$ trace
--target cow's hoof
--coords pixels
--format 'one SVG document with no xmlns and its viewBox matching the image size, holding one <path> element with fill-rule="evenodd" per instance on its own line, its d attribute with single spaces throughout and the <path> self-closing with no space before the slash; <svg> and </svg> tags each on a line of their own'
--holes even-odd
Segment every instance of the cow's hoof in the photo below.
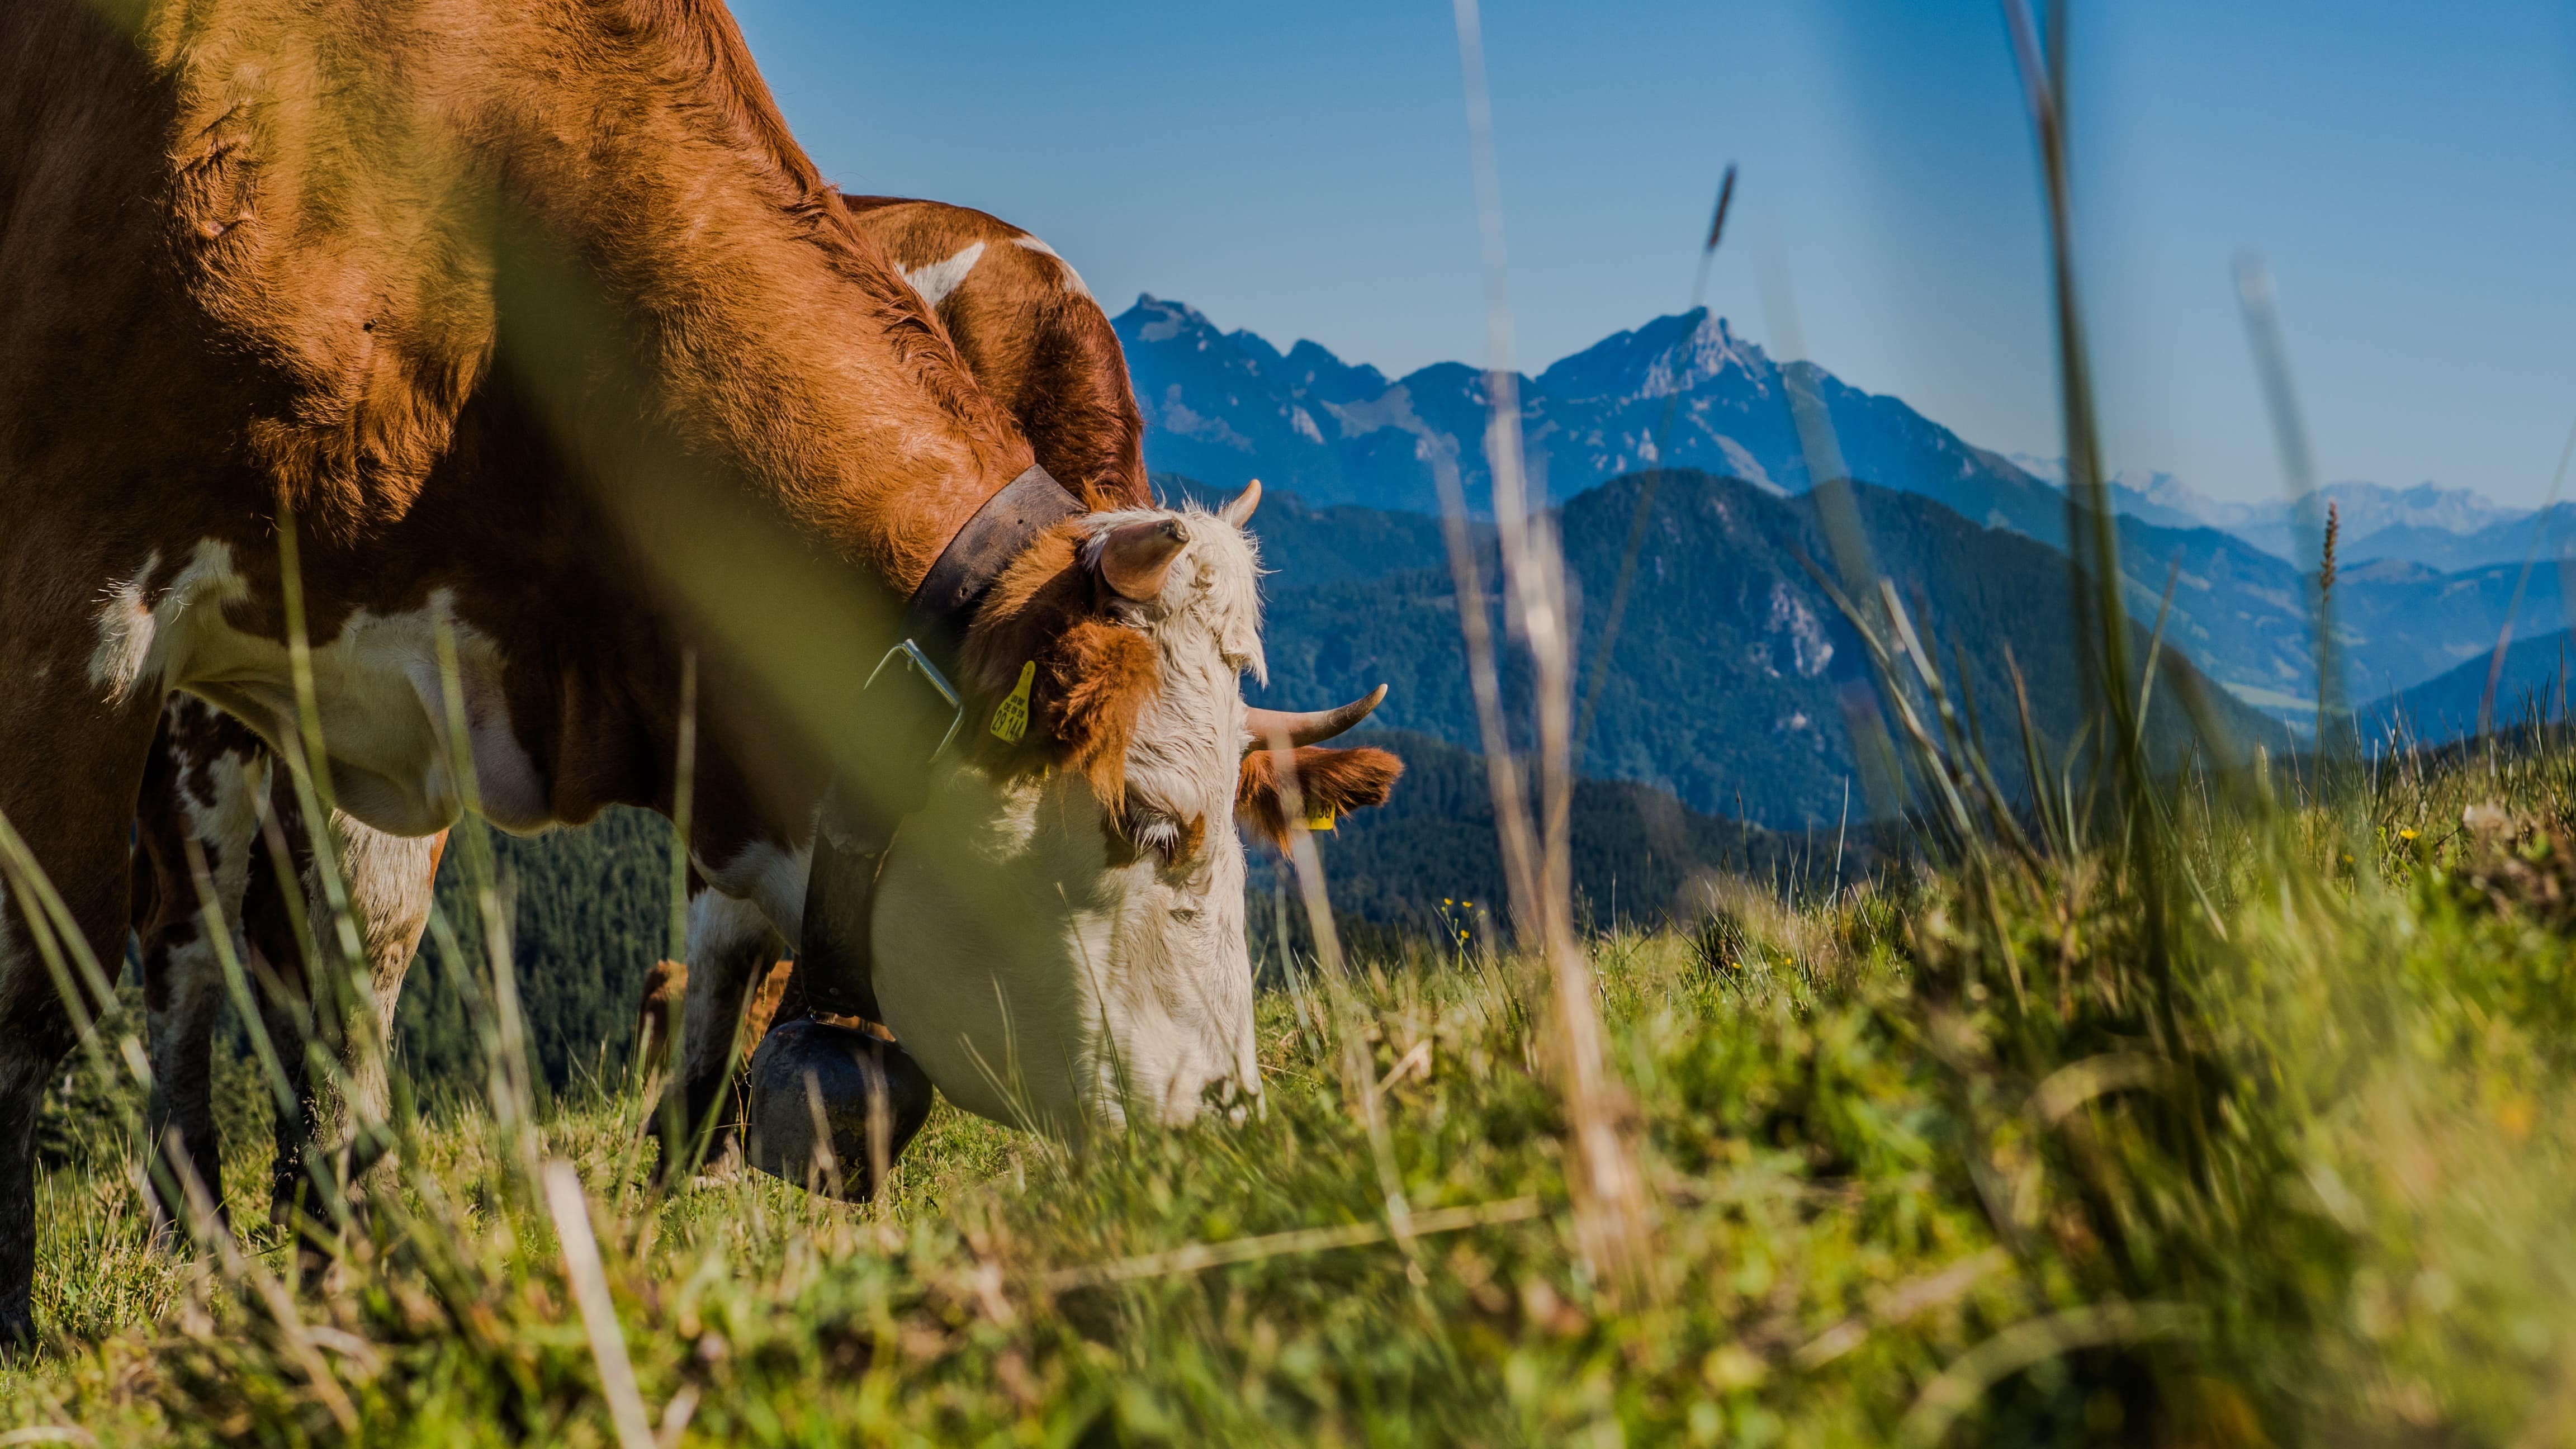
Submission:
<svg viewBox="0 0 2576 1449">
<path fill-rule="evenodd" d="M 751 1166 L 817 1191 L 834 1192 L 850 1201 L 868 1201 L 876 1193 L 876 1163 L 890 1168 L 926 1119 L 935 1096 L 931 1080 L 900 1046 L 854 1029 L 823 1023 L 807 1017 L 775 1026 L 763 1039 L 751 1063 L 746 1135 Z"/>
</svg>

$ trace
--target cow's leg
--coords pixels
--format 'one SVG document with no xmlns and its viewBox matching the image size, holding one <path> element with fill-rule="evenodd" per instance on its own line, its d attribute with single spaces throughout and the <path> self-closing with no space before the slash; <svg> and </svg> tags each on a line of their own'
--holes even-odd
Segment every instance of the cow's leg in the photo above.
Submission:
<svg viewBox="0 0 2576 1449">
<path fill-rule="evenodd" d="M 758 906 L 703 888 L 691 902 L 687 950 L 689 975 L 680 1035 L 682 1049 L 679 1074 L 659 1114 L 662 1145 L 659 1175 L 696 1167 L 688 1150 L 711 1111 L 717 1116 L 704 1156 L 720 1161 L 732 1151 L 742 1112 L 738 1034 L 750 989 L 778 958 L 783 944 Z"/>
<path fill-rule="evenodd" d="M 379 1163 L 389 1096 L 388 1061 L 394 1017 L 402 987 L 430 913 L 435 876 L 447 836 L 405 837 L 381 833 L 343 815 L 336 817 L 342 843 L 350 909 L 365 960 L 366 1000 L 373 1024 L 348 1021 L 335 1034 L 340 1082 L 319 1084 L 309 1118 L 330 1146 L 345 1188 L 354 1186 Z M 308 908 L 315 923 L 331 923 L 327 901 L 316 876 L 308 882 Z"/>
<path fill-rule="evenodd" d="M 255 985 L 262 1028 L 272 1045 L 285 1077 L 286 1097 L 274 1117 L 275 1155 L 271 1166 L 271 1221 L 291 1226 L 298 1211 L 317 1212 L 317 1205 L 309 1200 L 308 1146 L 316 1139 L 315 1103 L 310 1081 L 309 1043 L 318 1026 L 313 1013 L 307 959 L 294 928 L 285 890 L 300 889 L 300 851 L 288 831 L 297 823 L 287 790 L 277 790 L 275 811 L 253 853 L 242 911 L 248 970 Z"/>
<path fill-rule="evenodd" d="M 109 980 L 119 970 L 130 923 L 130 830 L 159 697 L 106 702 L 84 668 L 93 641 L 46 636 L 26 621 L 0 620 L 0 677 L 10 682 L 0 694 L 0 809 L 71 916 L 73 929 Z M 0 874 L 0 1344 L 22 1346 L 33 1340 L 32 1297 L 35 1247 L 33 1130 L 45 1088 L 76 1041 L 72 1012 L 38 950 L 30 915 L 41 911 L 10 876 Z M 82 1014 L 91 1016 L 105 1006 L 76 984 Z"/>
<path fill-rule="evenodd" d="M 187 843 L 196 842 L 225 932 L 238 920 L 268 778 L 268 757 L 253 735 L 198 701 L 178 695 L 165 707 L 136 813 L 135 915 L 154 1079 L 148 1123 L 150 1149 L 164 1154 L 170 1188 L 184 1193 L 186 1174 L 193 1174 L 222 1215 L 220 1148 L 211 1105 L 212 1043 L 225 992 L 219 944 L 207 927 Z M 184 1200 L 161 1201 L 158 1174 L 149 1199 L 157 1235 L 169 1233 L 185 1208 Z"/>
</svg>

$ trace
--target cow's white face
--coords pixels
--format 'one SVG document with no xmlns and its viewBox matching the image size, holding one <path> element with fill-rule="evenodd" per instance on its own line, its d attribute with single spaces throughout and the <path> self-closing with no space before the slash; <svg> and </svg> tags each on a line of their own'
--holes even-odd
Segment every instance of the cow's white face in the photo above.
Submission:
<svg viewBox="0 0 2576 1449">
<path fill-rule="evenodd" d="M 984 1115 L 1074 1138 L 1137 1112 L 1167 1123 L 1187 1122 L 1209 1103 L 1242 1108 L 1260 1095 L 1253 1036 L 1253 985 L 1245 933 L 1245 850 L 1234 827 L 1246 718 L 1239 676 L 1261 672 L 1255 552 L 1242 530 L 1218 515 L 1199 511 L 1100 515 L 1090 521 L 1090 555 L 1121 525 L 1168 518 L 1183 538 L 1154 594 L 1141 600 L 1105 595 L 1096 624 L 1139 636 L 1151 654 L 1103 634 L 1153 670 L 1114 760 L 1017 775 L 968 761 L 942 765 L 928 809 L 905 823 L 880 879 L 874 918 L 875 982 L 887 1024 L 953 1102 Z"/>
</svg>

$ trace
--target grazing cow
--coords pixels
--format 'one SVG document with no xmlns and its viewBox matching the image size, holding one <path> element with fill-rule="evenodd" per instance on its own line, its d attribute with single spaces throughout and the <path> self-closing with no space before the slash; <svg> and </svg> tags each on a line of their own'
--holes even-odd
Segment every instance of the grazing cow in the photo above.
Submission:
<svg viewBox="0 0 2576 1449">
<path fill-rule="evenodd" d="M 1258 738 L 1309 740 L 1352 717 L 1255 723 L 1236 681 L 1262 667 L 1248 509 L 1089 511 L 1042 470 L 1018 425 L 975 383 L 917 290 L 839 203 L 786 129 L 718 0 L 475 0 L 393 9 L 361 0 L 12 0 L 0 16 L 0 578 L 0 807 L 62 908 L 13 863 L 0 916 L 0 1339 L 32 1337 L 33 1122 L 44 1084 L 101 1001 L 47 969 L 61 943 L 112 965 L 130 922 L 130 831 L 165 698 L 184 690 L 279 744 L 305 715 L 329 752 L 319 784 L 350 818 L 395 836 L 434 834 L 471 801 L 503 828 L 532 832 L 622 803 L 672 809 L 686 659 L 703 679 L 688 850 L 704 876 L 798 946 L 809 989 L 874 998 L 903 1045 L 866 1048 L 875 1083 L 931 1082 L 969 1109 L 1072 1134 L 1130 1112 L 1183 1120 L 1207 1091 L 1257 1093 L 1236 815 L 1276 821 L 1288 781 Z M 1303 745 L 1293 757 L 1309 808 L 1372 803 L 1397 770 L 1390 756 Z"/>
<path fill-rule="evenodd" d="M 1039 239 L 981 211 L 934 202 L 880 197 L 842 198 L 861 231 L 879 242 L 934 311 L 972 375 L 1021 428 L 1043 468 L 1076 489 L 1094 510 L 1151 506 L 1139 413 L 1114 328 L 1071 266 Z M 209 1045 L 224 989 L 216 956 L 197 931 L 198 905 L 181 842 L 193 836 L 210 862 L 258 860 L 254 834 L 268 795 L 271 760 L 256 734 L 184 695 L 168 706 L 148 779 L 188 779 L 203 796 L 242 802 L 239 809 L 185 808 L 177 795 L 148 783 L 139 828 L 136 921 L 154 1005 L 150 1017 L 157 1100 L 171 1105 L 153 1118 L 153 1141 L 175 1124 L 192 1168 L 220 1202 L 219 1160 L 208 1096 Z M 782 943 L 754 905 L 717 898 L 693 907 L 690 958 L 698 964 L 659 962 L 648 978 L 640 1024 L 655 1023 L 659 1042 L 687 1044 L 673 1089 L 687 1132 L 665 1144 L 664 1164 L 675 1166 L 685 1143 L 730 1083 L 732 1103 L 715 1121 L 709 1148 L 721 1157 L 734 1142 L 743 1078 L 723 1056 L 759 964 L 775 960 Z M 389 931 L 366 924 L 384 1040 L 370 1053 L 344 1042 L 343 1072 L 366 1074 L 383 1058 L 405 967 L 429 911 L 430 883 L 382 836 L 343 815 L 354 868 L 384 863 L 382 876 L 353 881 L 355 894 L 391 916 Z M 299 1078 L 304 1104 L 280 1125 L 339 1122 L 326 1083 Z M 292 1199 L 303 1139 L 281 1135 L 274 1203 L 282 1210 Z M 228 921 L 244 918 L 247 879 L 215 869 L 215 893 Z M 246 907 L 268 931 L 285 918 L 275 897 L 253 893 Z M 745 1044 L 756 1044 L 768 1023 L 755 1001 Z M 301 831 L 288 831 L 291 848 L 310 859 Z M 275 1007 L 283 1027 L 296 1002 Z M 374 956 L 379 943 L 399 960 Z"/>
</svg>

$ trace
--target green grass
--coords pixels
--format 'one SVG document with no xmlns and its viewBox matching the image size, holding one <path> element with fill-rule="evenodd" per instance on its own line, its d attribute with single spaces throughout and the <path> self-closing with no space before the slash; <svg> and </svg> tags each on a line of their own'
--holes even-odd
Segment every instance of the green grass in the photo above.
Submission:
<svg viewBox="0 0 2576 1449">
<path fill-rule="evenodd" d="M 1578 1261 L 1534 1008 L 1546 993 L 1518 962 L 1421 954 L 1312 995 L 1270 994 L 1260 1012 L 1267 1109 L 1249 1122 L 1127 1134 L 1080 1158 L 941 1108 L 876 1208 L 842 1208 L 755 1174 L 648 1196 L 636 1098 L 598 1090 L 551 1110 L 540 1149 L 580 1168 L 648 1412 L 688 1403 L 687 1443 L 1875 1444 L 1944 1433 L 1948 1443 L 2562 1443 L 2576 1426 L 2576 867 L 2568 832 L 2575 756 L 2548 748 L 2380 778 L 2365 823 L 2378 868 L 2356 872 L 2321 814 L 2251 823 L 2185 810 L 2170 970 L 2183 1037 L 2170 1051 L 2144 1025 L 2141 906 L 2096 862 L 1952 876 L 1791 911 L 1744 887 L 1708 930 L 1598 941 L 1602 1007 L 1659 1207 L 1654 1282 L 1614 1295 Z M 0 1381 L 6 1425 L 84 1423 L 108 1443 L 615 1443 L 552 1228 L 483 1118 L 468 1110 L 421 1129 L 405 1161 L 406 1190 L 297 1309 L 356 1419 L 342 1428 L 259 1300 L 207 1261 L 150 1248 L 116 1134 L 70 1132 L 43 1190 L 38 1310 L 54 1341 Z M 1197 1244 L 1391 1220 L 1387 1189 L 1345 1072 L 1354 1038 L 1384 1087 L 1393 1173 L 1411 1216 L 1475 1208 L 1455 1230 L 1330 1248 L 1289 1240 L 1248 1261 L 1098 1285 L 1070 1272 Z M 255 1155 L 230 1163 L 237 1221 L 254 1222 Z M 2492 800 L 2509 824 L 2467 830 L 2463 810 Z"/>
</svg>

